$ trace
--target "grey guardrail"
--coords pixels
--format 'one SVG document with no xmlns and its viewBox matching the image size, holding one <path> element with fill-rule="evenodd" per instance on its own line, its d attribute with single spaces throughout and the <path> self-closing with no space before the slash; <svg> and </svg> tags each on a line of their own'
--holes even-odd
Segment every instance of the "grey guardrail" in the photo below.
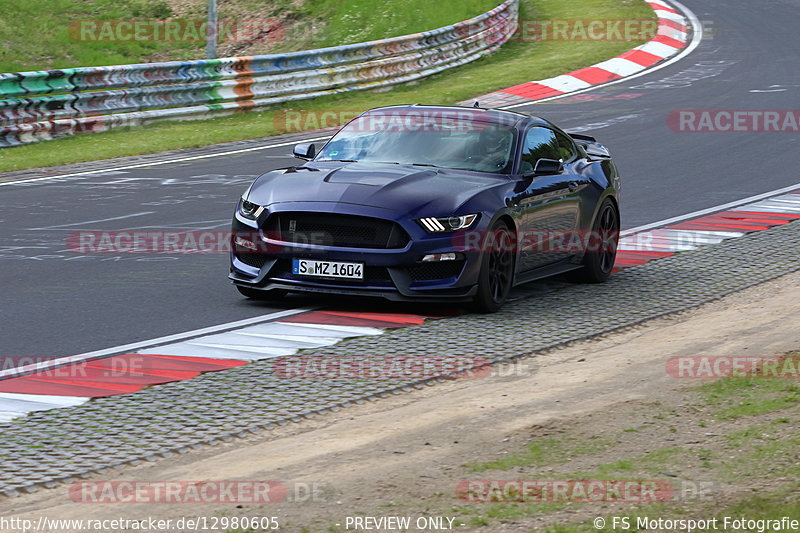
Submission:
<svg viewBox="0 0 800 533">
<path fill-rule="evenodd" d="M 507 0 L 495 8 L 477 17 L 430 31 L 382 40 L 292 53 L 207 60 L 165 62 L 0 74 L 0 148 L 52 139 L 79 133 L 95 133 L 125 126 L 135 126 L 158 120 L 205 118 L 289 101 L 306 99 L 345 91 L 369 89 L 411 81 L 467 63 L 495 50 L 506 42 L 516 30 L 518 21 L 518 0 Z"/>
</svg>

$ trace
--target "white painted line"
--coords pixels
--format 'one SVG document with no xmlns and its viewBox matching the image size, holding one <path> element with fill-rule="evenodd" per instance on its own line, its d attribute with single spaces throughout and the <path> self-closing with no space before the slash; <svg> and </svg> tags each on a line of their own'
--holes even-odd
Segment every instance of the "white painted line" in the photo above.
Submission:
<svg viewBox="0 0 800 533">
<path fill-rule="evenodd" d="M 800 208 L 800 202 L 784 199 L 779 197 L 777 198 L 769 198 L 752 204 L 751 207 L 770 207 L 780 209 L 784 208 L 788 210 L 792 210 Z"/>
<path fill-rule="evenodd" d="M 87 397 L 63 396 L 31 394 L 13 393 L 0 393 L 0 399 L 15 399 L 20 400 L 35 401 L 50 404 L 56 406 L 69 406 L 79 404 L 89 400 Z"/>
<path fill-rule="evenodd" d="M 760 203 L 744 206 L 743 208 L 735 209 L 737 211 L 757 211 L 775 213 L 782 213 L 787 214 L 796 213 L 800 213 L 800 206 L 796 207 L 790 207 L 782 205 L 767 203 Z"/>
<path fill-rule="evenodd" d="M 259 347 L 273 348 L 277 350 L 290 349 L 298 349 L 297 343 L 291 341 L 272 338 L 257 334 L 249 335 L 244 334 L 248 328 L 237 330 L 206 336 L 201 338 L 183 342 L 182 344 L 187 344 L 201 346 L 207 346 L 211 344 L 220 345 L 237 345 Z M 314 344 L 314 340 L 309 340 L 307 344 Z"/>
<path fill-rule="evenodd" d="M 296 353 L 297 349 L 295 348 L 259 346 L 255 345 L 219 343 L 205 342 L 192 342 L 187 344 L 192 347 L 196 346 L 218 350 L 237 352 L 256 355 L 258 359 L 266 357 L 289 355 Z"/>
<path fill-rule="evenodd" d="M 649 237 L 651 242 L 670 244 L 690 244 L 695 245 L 716 244 L 730 237 L 722 236 L 712 236 L 700 234 L 695 234 L 687 230 L 665 230 L 656 233 Z"/>
<path fill-rule="evenodd" d="M 317 347 L 333 345 L 341 341 L 342 337 L 322 337 L 320 336 L 308 337 L 293 335 L 285 335 L 267 334 L 255 333 L 243 331 L 238 331 L 239 335 L 256 337 L 273 341 L 281 341 L 299 348 L 310 347 Z"/>
<path fill-rule="evenodd" d="M 46 410 L 59 407 L 57 405 L 40 402 L 11 399 L 4 399 L 0 398 L 0 412 L 9 413 L 16 413 L 21 416 L 30 412 L 42 410 Z"/>
<path fill-rule="evenodd" d="M 384 332 L 382 329 L 360 326 L 344 326 L 328 324 L 315 324 L 305 323 L 301 324 L 289 323 L 284 323 L 279 321 L 276 323 L 287 325 L 296 326 L 300 326 L 328 331 L 336 331 L 353 333 L 352 336 L 361 335 L 378 335 Z"/>
<path fill-rule="evenodd" d="M 345 326 L 328 326 L 321 324 L 290 323 L 278 321 L 252 326 L 240 331 L 252 332 L 258 334 L 263 333 L 267 334 L 290 335 L 294 335 L 306 337 L 317 336 L 325 338 L 330 337 L 346 338 L 348 337 L 370 335 L 378 335 L 382 333 L 382 329 L 367 327 Z"/>
<path fill-rule="evenodd" d="M 193 357 L 213 359 L 252 361 L 263 359 L 263 354 L 252 353 L 208 347 L 204 346 L 192 345 L 188 343 L 178 343 L 160 347 L 143 350 L 137 353 L 152 355 L 162 355 L 186 357 Z"/>
<path fill-rule="evenodd" d="M 770 199 L 770 201 L 790 203 L 791 204 L 800 205 L 800 194 L 787 194 L 782 196 Z"/>
<path fill-rule="evenodd" d="M 745 198 L 732 202 L 697 211 L 655 222 L 632 228 L 621 232 L 621 236 L 633 234 L 679 222 L 717 212 L 728 210 L 745 211 L 748 209 L 733 209 L 742 206 L 746 204 L 750 204 L 766 198 L 780 195 L 800 188 L 800 183 L 786 187 Z"/>
<path fill-rule="evenodd" d="M 731 238 L 730 236 L 709 234 L 705 232 L 686 230 L 664 230 L 664 233 L 667 234 L 672 241 L 685 242 L 689 242 L 697 244 L 715 244 Z M 737 236 L 741 236 L 741 234 L 737 234 Z"/>
<path fill-rule="evenodd" d="M 0 393 L 0 421 L 7 421 L 24 416 L 31 412 L 79 405 L 89 400 L 89 398 L 83 397 L 61 397 L 46 395 L 5 393 Z M 50 401 L 51 397 L 57 399 L 57 401 Z"/>
<path fill-rule="evenodd" d="M 76 405 L 84 403 L 90 399 L 87 397 L 60 396 L 29 394 L 9 393 L 0 393 L 0 407 L 6 408 L 10 404 L 15 402 L 20 406 L 29 406 L 32 410 L 47 409 L 55 407 L 60 407 Z"/>
<path fill-rule="evenodd" d="M 268 145 L 208 154 L 144 163 L 120 166 L 80 172 L 35 178 L 31 178 L 5 182 L 0 182 L 0 186 L 35 182 L 81 176 L 88 176 L 104 172 L 115 171 L 146 167 L 211 158 L 268 149 L 278 147 L 293 145 L 302 142 L 312 142 L 330 139 L 330 136 L 299 139 L 293 141 Z"/>
<path fill-rule="evenodd" d="M 42 227 L 30 228 L 31 231 L 46 230 L 50 230 L 64 228 L 68 228 L 96 223 L 113 221 L 149 215 L 156 212 L 146 211 L 125 215 L 101 219 L 86 221 Z"/>
<path fill-rule="evenodd" d="M 697 248 L 696 246 L 685 244 L 668 244 L 652 242 L 645 244 L 621 244 L 618 246 L 618 250 L 623 251 L 644 251 L 673 252 L 692 250 Z"/>
<path fill-rule="evenodd" d="M 702 24 L 694 13 L 678 1 L 673 0 L 672 2 L 678 9 L 684 13 L 689 20 L 693 30 L 692 40 L 687 47 L 682 50 L 679 54 L 653 67 L 627 77 L 597 85 L 576 92 L 561 95 L 557 95 L 550 97 L 534 101 L 530 101 L 501 107 L 498 109 L 509 109 L 537 104 L 572 96 L 619 83 L 623 83 L 641 76 L 648 75 L 656 71 L 667 67 L 679 61 L 693 52 L 700 44 L 703 38 L 703 29 Z"/>
<path fill-rule="evenodd" d="M 224 331 L 275 320 L 307 312 L 315 308 L 296 308 L 213 326 L 148 340 L 75 355 L 58 358 L 17 368 L 7 369 L 0 372 L 0 378 L 23 374 L 67 364 L 95 359 L 110 355 L 132 352 L 144 353 L 140 349 Z M 158 353 L 158 351 L 149 351 L 148 353 Z"/>
<path fill-rule="evenodd" d="M 725 239 L 739 237 L 746 234 L 745 232 L 740 232 L 720 229 L 718 232 L 715 228 L 710 228 L 707 230 L 673 230 L 669 229 L 656 230 L 659 232 L 684 232 L 689 231 L 700 236 L 708 236 L 714 238 L 721 238 Z M 649 232 L 645 232 L 642 234 L 646 234 Z"/>
</svg>

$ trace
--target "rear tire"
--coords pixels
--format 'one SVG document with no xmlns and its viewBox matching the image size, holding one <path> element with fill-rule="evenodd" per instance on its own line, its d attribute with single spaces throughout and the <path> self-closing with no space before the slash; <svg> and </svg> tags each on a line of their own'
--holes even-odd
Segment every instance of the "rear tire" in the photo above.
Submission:
<svg viewBox="0 0 800 533">
<path fill-rule="evenodd" d="M 241 294 L 249 299 L 263 301 L 278 300 L 284 297 L 289 292 L 281 289 L 274 289 L 267 291 L 236 285 L 236 288 Z"/>
<path fill-rule="evenodd" d="M 482 255 L 478 286 L 478 290 L 471 307 L 474 311 L 482 313 L 492 313 L 498 311 L 506 301 L 512 285 L 514 272 L 514 252 L 511 245 L 513 241 L 508 227 L 504 222 L 500 221 L 494 224 L 488 233 L 493 237 L 487 236 L 484 247 L 486 248 Z"/>
<path fill-rule="evenodd" d="M 606 281 L 612 272 L 616 256 L 619 239 L 620 223 L 619 213 L 613 201 L 606 199 L 601 206 L 592 227 L 592 233 L 590 241 L 597 250 L 590 249 L 584 253 L 583 265 L 580 269 L 570 273 L 570 278 L 574 281 L 582 283 L 601 283 Z"/>
</svg>

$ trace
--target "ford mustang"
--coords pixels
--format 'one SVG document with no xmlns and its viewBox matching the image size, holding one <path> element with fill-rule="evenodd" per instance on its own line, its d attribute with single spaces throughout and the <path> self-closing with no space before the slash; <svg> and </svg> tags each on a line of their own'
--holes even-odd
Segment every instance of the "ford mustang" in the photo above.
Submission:
<svg viewBox="0 0 800 533">
<path fill-rule="evenodd" d="M 298 144 L 293 152 L 302 164 L 268 172 L 258 177 L 242 195 L 232 221 L 230 279 L 245 297 L 260 299 L 278 298 L 291 291 L 374 296 L 400 301 L 442 301 L 469 302 L 476 311 L 493 312 L 501 308 L 513 286 L 564 272 L 580 282 L 604 282 L 612 272 L 619 235 L 619 175 L 606 147 L 587 135 L 567 133 L 545 119 L 512 111 L 463 107 L 406 105 L 370 109 L 344 126 L 318 151 L 313 143 Z"/>
</svg>

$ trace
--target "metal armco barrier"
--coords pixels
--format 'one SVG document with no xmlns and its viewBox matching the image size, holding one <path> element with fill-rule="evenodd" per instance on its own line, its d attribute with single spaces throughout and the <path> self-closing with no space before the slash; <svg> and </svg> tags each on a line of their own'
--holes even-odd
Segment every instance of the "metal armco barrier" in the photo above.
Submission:
<svg viewBox="0 0 800 533">
<path fill-rule="evenodd" d="M 282 54 L 204 60 L 125 65 L 0 74 L 0 148 L 52 139 L 79 133 L 95 133 L 125 126 L 135 126 L 159 120 L 206 118 L 289 101 L 305 99 L 347 91 L 369 89 L 411 81 L 470 62 L 500 47 L 516 32 L 518 17 L 518 0 L 508 0 L 478 17 L 426 32 L 364 43 Z"/>
</svg>

